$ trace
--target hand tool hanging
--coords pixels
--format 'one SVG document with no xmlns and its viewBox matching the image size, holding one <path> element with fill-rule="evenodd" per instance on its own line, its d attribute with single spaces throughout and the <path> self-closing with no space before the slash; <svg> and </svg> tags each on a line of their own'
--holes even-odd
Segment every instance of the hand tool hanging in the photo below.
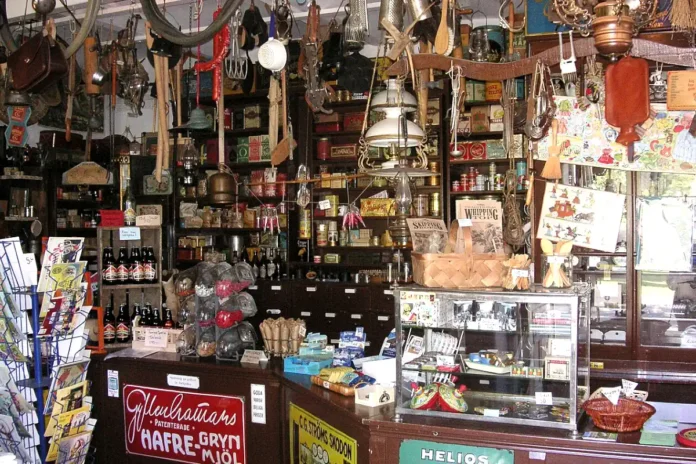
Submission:
<svg viewBox="0 0 696 464">
<path fill-rule="evenodd" d="M 157 122 L 158 132 L 157 155 L 155 173 L 155 178 L 158 182 L 162 182 L 162 170 L 164 166 L 164 161 L 165 155 L 168 159 L 169 151 L 169 135 L 167 131 L 167 125 L 166 106 L 168 89 L 165 87 L 167 70 L 164 68 L 165 64 L 161 56 L 154 55 L 155 81 L 157 93 Z M 153 49 L 154 38 L 148 21 L 145 28 L 145 36 L 148 49 Z"/>
<path fill-rule="evenodd" d="M 319 47 L 318 36 L 320 17 L 320 8 L 314 0 L 309 8 L 306 34 L 302 44 L 304 59 L 303 63 L 298 62 L 298 68 L 301 63 L 306 81 L 306 88 L 305 99 L 310 108 L 314 112 L 321 112 L 327 114 L 333 113 L 333 110 L 326 109 L 323 105 L 328 95 L 333 93 L 333 89 L 329 86 L 321 81 L 318 74 L 319 64 L 318 51 Z"/>
<path fill-rule="evenodd" d="M 66 129 L 65 138 L 67 142 L 71 142 L 71 130 L 72 122 L 71 124 L 73 109 L 73 104 L 75 89 L 76 59 L 76 55 L 72 55 L 69 59 L 68 91 L 67 92 L 67 105 L 65 119 L 65 125 Z M 70 21 L 70 28 L 73 40 L 75 40 L 76 34 L 76 24 L 74 21 Z"/>
</svg>

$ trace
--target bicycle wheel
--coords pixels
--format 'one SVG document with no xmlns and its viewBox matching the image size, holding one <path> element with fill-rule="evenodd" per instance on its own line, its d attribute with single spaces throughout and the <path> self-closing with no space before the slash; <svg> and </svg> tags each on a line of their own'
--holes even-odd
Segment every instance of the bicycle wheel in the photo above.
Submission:
<svg viewBox="0 0 696 464">
<path fill-rule="evenodd" d="M 96 21 L 102 0 L 89 0 L 86 8 L 85 15 L 80 28 L 75 38 L 65 51 L 65 57 L 68 58 L 78 51 L 91 31 Z M 9 23 L 6 12 L 6 0 L 0 0 L 0 38 L 7 49 L 11 53 L 15 51 L 18 47 L 10 30 Z"/>
<path fill-rule="evenodd" d="M 156 4 L 156 0 L 140 0 L 144 15 L 150 21 L 152 30 L 159 35 L 173 43 L 186 47 L 192 47 L 210 41 L 219 30 L 228 23 L 233 13 L 240 7 L 242 0 L 227 0 L 223 6 L 219 15 L 207 28 L 193 35 L 184 34 L 173 26 L 169 22 Z"/>
</svg>

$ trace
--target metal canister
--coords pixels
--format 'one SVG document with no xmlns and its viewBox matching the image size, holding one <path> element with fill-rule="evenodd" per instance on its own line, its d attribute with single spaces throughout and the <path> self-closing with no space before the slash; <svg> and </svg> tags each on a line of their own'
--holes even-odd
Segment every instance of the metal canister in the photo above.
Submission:
<svg viewBox="0 0 696 464">
<path fill-rule="evenodd" d="M 494 186 L 494 190 L 503 190 L 504 188 L 504 178 L 503 174 L 497 174 L 495 175 Z"/>
<path fill-rule="evenodd" d="M 458 192 L 462 190 L 460 181 L 459 181 L 453 180 L 455 181 L 452 181 L 451 191 L 454 192 Z"/>
<path fill-rule="evenodd" d="M 429 194 L 429 212 L 431 216 L 441 216 L 441 209 L 440 192 L 434 192 Z"/>
<path fill-rule="evenodd" d="M 429 199 L 428 194 L 417 194 L 414 200 L 414 205 L 415 215 L 418 217 L 423 217 L 428 215 L 429 209 Z"/>
<path fill-rule="evenodd" d="M 485 86 L 485 100 L 488 102 L 499 102 L 502 97 L 503 91 L 502 81 L 486 81 Z"/>
<path fill-rule="evenodd" d="M 331 147 L 331 140 L 327 137 L 323 137 L 318 139 L 317 144 L 317 159 L 321 160 L 325 160 L 329 159 L 330 155 Z"/>
<path fill-rule="evenodd" d="M 439 175 L 433 175 L 428 178 L 428 185 L 431 186 L 439 186 L 440 184 L 440 177 Z M 440 171 L 439 166 L 439 162 L 435 161 L 429 163 L 429 170 L 433 173 L 437 173 L 439 174 Z"/>
<path fill-rule="evenodd" d="M 306 208 L 299 211 L 299 239 L 311 239 L 312 233 L 312 229 L 311 210 Z"/>
<path fill-rule="evenodd" d="M 328 232 L 327 225 L 322 222 L 317 224 L 316 241 L 317 246 L 322 247 L 327 246 L 328 242 Z"/>
<path fill-rule="evenodd" d="M 339 200 L 338 195 L 324 195 L 322 199 L 330 201 L 330 207 L 325 212 L 326 217 L 338 217 L 338 210 Z"/>
</svg>

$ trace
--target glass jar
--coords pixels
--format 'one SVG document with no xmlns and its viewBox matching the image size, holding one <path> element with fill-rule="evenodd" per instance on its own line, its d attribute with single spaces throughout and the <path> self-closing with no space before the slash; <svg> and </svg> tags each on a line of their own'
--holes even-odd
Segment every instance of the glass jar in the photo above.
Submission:
<svg viewBox="0 0 696 464">
<path fill-rule="evenodd" d="M 573 276 L 572 255 L 563 255 L 553 254 L 551 255 L 542 255 L 542 286 L 546 288 L 571 288 L 573 281 Z"/>
</svg>

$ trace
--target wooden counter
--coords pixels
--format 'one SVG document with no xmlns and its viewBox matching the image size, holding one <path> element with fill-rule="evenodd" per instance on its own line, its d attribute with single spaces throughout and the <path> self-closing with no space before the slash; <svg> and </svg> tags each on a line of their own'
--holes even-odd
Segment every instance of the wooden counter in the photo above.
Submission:
<svg viewBox="0 0 696 464">
<path fill-rule="evenodd" d="M 318 420 L 325 426 L 354 441 L 356 446 L 355 462 L 362 464 L 397 464 L 403 440 L 423 440 L 429 442 L 513 450 L 515 464 L 571 464 L 648 463 L 696 463 L 696 449 L 638 445 L 640 433 L 621 434 L 617 443 L 592 442 L 570 438 L 567 432 L 551 429 L 494 425 L 479 422 L 451 421 L 405 416 L 403 424 L 392 421 L 394 404 L 373 408 L 356 405 L 352 397 L 344 397 L 312 384 L 308 376 L 283 373 L 279 363 L 264 367 L 248 367 L 237 364 L 181 361 L 173 354 L 159 353 L 144 359 L 113 358 L 106 361 L 96 357 L 90 367 L 90 376 L 93 381 L 92 394 L 95 400 L 95 416 L 99 419 L 95 441 L 99 463 L 163 463 L 168 461 L 126 454 L 123 398 L 107 397 L 107 371 L 118 371 L 120 393 L 127 384 L 189 392 L 240 396 L 245 398 L 246 438 L 247 462 L 251 464 L 290 463 L 290 447 L 298 445 L 291 443 L 291 408 Z M 251 383 L 266 385 L 266 424 L 252 423 L 249 403 Z M 199 378 L 200 385 L 197 391 L 168 386 L 167 374 L 176 374 Z M 444 460 L 424 460 L 411 462 L 459 462 Z M 590 422 L 584 429 L 594 430 Z M 297 458 L 292 464 L 301 462 Z M 347 460 L 339 464 L 354 462 Z"/>
</svg>

